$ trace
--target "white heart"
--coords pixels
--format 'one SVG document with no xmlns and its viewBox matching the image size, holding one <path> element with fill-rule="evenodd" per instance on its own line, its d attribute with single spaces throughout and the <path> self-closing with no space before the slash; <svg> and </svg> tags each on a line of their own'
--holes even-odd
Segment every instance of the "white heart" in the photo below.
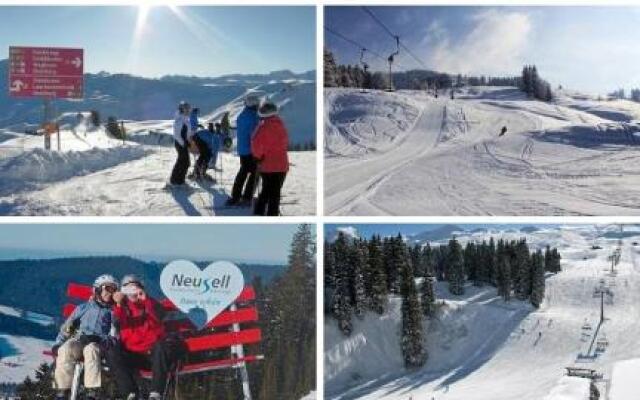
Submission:
<svg viewBox="0 0 640 400">
<path fill-rule="evenodd" d="M 173 302 L 175 306 L 185 313 L 198 329 L 202 328 L 236 300 L 244 288 L 244 278 L 240 269 L 233 263 L 226 261 L 217 261 L 207 266 L 204 270 L 200 270 L 194 263 L 186 260 L 176 260 L 165 266 L 160 276 L 160 286 L 165 296 Z"/>
</svg>

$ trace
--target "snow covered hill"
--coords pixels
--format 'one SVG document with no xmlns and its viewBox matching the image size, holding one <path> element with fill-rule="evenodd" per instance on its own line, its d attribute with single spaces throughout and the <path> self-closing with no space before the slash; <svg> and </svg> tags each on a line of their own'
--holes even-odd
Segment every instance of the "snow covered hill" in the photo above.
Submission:
<svg viewBox="0 0 640 400">
<path fill-rule="evenodd" d="M 526 235 L 528 243 L 535 248 L 550 244 L 558 247 L 563 257 L 561 273 L 548 277 L 544 302 L 538 310 L 518 301 L 505 302 L 497 296 L 494 288 L 469 288 L 464 296 L 451 296 L 442 284 L 436 285 L 437 296 L 447 302 L 443 313 L 431 323 L 425 322 L 425 345 L 430 357 L 425 366 L 417 371 L 405 371 L 399 344 L 401 316 L 399 299 L 391 299 L 390 310 L 382 316 L 367 314 L 362 321 L 354 318 L 352 335 L 346 338 L 338 329 L 334 320 L 328 317 L 325 322 L 325 393 L 327 398 L 336 399 L 364 398 L 368 399 L 505 400 L 587 400 L 589 391 L 589 380 L 565 376 L 565 367 L 578 367 L 598 370 L 605 377 L 598 385 L 603 400 L 627 400 L 640 398 L 640 388 L 636 383 L 640 354 L 640 270 L 640 231 L 636 228 L 624 228 L 629 234 L 622 242 L 622 257 L 615 276 L 610 276 L 608 256 L 617 244 L 617 239 L 608 237 L 605 230 L 591 226 L 565 226 L 556 228 L 544 228 Z M 605 322 L 599 327 L 600 298 L 594 297 L 594 288 L 605 285 L 614 295 L 605 302 Z M 487 237 L 489 233 L 474 232 L 456 237 L 463 243 L 467 240 Z M 597 343 L 605 339 L 609 342 L 602 352 L 596 351 Z M 520 232 L 505 232 L 504 236 L 517 238 L 526 234 Z M 603 249 L 592 249 L 597 244 Z"/>
<path fill-rule="evenodd" d="M 83 125 L 64 125 L 61 134 L 61 152 L 43 150 L 43 137 L 4 130 L 4 141 L 0 143 L 0 215 L 113 215 L 117 216 L 140 215 L 166 216 L 171 215 L 249 215 L 252 210 L 248 208 L 225 208 L 224 203 L 230 194 L 234 178 L 239 166 L 238 157 L 232 153 L 222 153 L 218 161 L 217 183 L 212 185 L 194 185 L 197 189 L 189 191 L 166 191 L 162 189 L 167 182 L 176 157 L 171 137 L 172 120 L 153 120 L 149 121 L 129 121 L 125 124 L 129 140 L 123 141 L 112 138 L 102 128 L 92 130 Z M 316 152 L 290 152 L 291 167 L 283 188 L 282 215 L 310 215 L 315 213 L 316 186 L 315 173 Z M 52 149 L 57 147 L 56 136 L 52 141 Z"/>
<path fill-rule="evenodd" d="M 392 93 L 377 91 L 362 92 L 357 89 L 325 89 L 325 213 L 335 215 L 640 215 L 640 104 L 624 100 L 602 101 L 567 91 L 559 91 L 553 104 L 529 100 L 518 89 L 506 87 L 472 87 L 459 92 L 453 101 L 446 93 L 436 99 L 423 92 L 405 90 Z M 506 135 L 499 136 L 503 127 L 507 128 Z"/>
</svg>

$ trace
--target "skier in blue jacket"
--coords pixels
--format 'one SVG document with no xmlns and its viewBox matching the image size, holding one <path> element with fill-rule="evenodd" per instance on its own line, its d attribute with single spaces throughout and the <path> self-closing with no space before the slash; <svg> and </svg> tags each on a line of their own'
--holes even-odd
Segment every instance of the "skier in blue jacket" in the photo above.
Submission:
<svg viewBox="0 0 640 400">
<path fill-rule="evenodd" d="M 190 125 L 192 132 L 195 132 L 199 130 L 197 129 L 205 129 L 199 123 L 199 107 L 198 109 L 197 107 L 192 109 L 190 115 L 189 114 Z"/>
<path fill-rule="evenodd" d="M 258 108 L 260 103 L 261 97 L 258 93 L 249 93 L 244 100 L 245 107 L 238 116 L 236 121 L 237 137 L 237 150 L 240 160 L 241 165 L 234 182 L 231 198 L 227 200 L 226 204 L 231 206 L 238 205 L 242 202 L 248 204 L 252 201 L 256 176 L 257 165 L 251 153 L 251 139 L 259 123 Z"/>
<path fill-rule="evenodd" d="M 199 151 L 199 156 L 196 162 L 193 175 L 195 179 L 206 179 L 211 181 L 214 179 L 206 173 L 208 166 L 212 164 L 215 167 L 216 162 L 220 145 L 220 134 L 214 130 L 214 123 L 208 123 L 208 129 L 201 129 L 195 133 L 194 140 Z"/>
</svg>

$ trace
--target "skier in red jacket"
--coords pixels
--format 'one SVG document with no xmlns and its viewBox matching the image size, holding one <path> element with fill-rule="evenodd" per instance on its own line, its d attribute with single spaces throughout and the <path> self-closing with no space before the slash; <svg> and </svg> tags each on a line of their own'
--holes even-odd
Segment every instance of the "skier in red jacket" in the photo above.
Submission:
<svg viewBox="0 0 640 400">
<path fill-rule="evenodd" d="M 138 398 L 138 390 L 135 379 L 138 369 L 151 368 L 153 375 L 151 390 L 148 400 L 161 400 L 167 383 L 167 376 L 171 368 L 184 355 L 184 344 L 178 340 L 169 340 L 166 335 L 162 320 L 164 312 L 162 305 L 147 295 L 141 280 L 133 275 L 126 275 L 121 282 L 122 291 L 114 294 L 115 307 L 113 312 L 118 325 L 120 338 L 119 345 L 113 346 L 108 350 L 106 357 L 108 363 L 113 371 L 119 392 L 128 400 Z"/>
<path fill-rule="evenodd" d="M 278 115 L 278 105 L 267 99 L 259 108 L 258 113 L 260 121 L 251 142 L 252 155 L 258 161 L 258 170 L 262 179 L 262 188 L 254 208 L 254 215 L 264 215 L 273 216 L 278 216 L 282 187 L 289 168 L 289 163 L 287 151 L 288 147 L 288 134 L 283 122 Z"/>
</svg>

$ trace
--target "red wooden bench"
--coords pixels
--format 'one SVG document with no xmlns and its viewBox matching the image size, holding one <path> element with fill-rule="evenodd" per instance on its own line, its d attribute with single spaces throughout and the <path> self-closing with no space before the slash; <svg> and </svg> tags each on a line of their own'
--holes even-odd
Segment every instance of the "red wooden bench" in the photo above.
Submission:
<svg viewBox="0 0 640 400">
<path fill-rule="evenodd" d="M 263 354 L 245 354 L 245 345 L 258 344 L 261 340 L 261 330 L 255 326 L 258 320 L 258 312 L 254 303 L 255 299 L 255 292 L 251 286 L 246 286 L 234 303 L 208 323 L 204 328 L 198 330 L 184 314 L 168 299 L 160 301 L 168 315 L 164 322 L 167 332 L 179 332 L 188 350 L 188 354 L 184 362 L 177 371 L 177 375 L 183 375 L 210 371 L 228 368 L 236 368 L 240 369 L 244 398 L 250 400 L 251 396 L 246 363 L 264 359 Z M 67 298 L 80 302 L 88 301 L 93 293 L 92 286 L 70 283 L 67 288 Z M 76 309 L 76 304 L 70 302 L 64 305 L 62 313 L 66 319 Z M 230 349 L 230 357 L 216 358 L 210 354 L 214 350 L 223 350 Z M 151 371 L 141 369 L 140 373 L 143 378 L 151 378 Z M 80 380 L 74 377 L 74 384 Z M 190 362 L 191 358 L 200 359 Z"/>
</svg>

